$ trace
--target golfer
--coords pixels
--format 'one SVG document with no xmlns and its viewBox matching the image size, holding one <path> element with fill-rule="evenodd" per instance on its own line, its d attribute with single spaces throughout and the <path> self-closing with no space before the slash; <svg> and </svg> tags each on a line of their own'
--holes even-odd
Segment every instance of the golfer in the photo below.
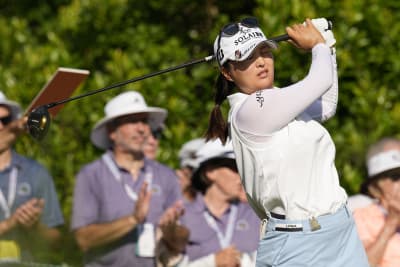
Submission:
<svg viewBox="0 0 400 267">
<path fill-rule="evenodd" d="M 311 51 L 312 55 L 311 67 L 305 78 L 295 84 L 279 89 L 274 86 L 274 60 L 272 52 L 276 47 L 275 43 L 267 39 L 254 18 L 246 18 L 239 22 L 229 24 L 222 28 L 214 43 L 214 50 L 220 69 L 220 73 L 216 85 L 215 106 L 211 113 L 207 139 L 219 138 L 225 142 L 228 132 L 232 141 L 239 172 L 251 206 L 266 225 L 257 252 L 256 266 L 334 266 L 368 266 L 366 255 L 358 236 L 351 213 L 346 206 L 347 195 L 339 183 L 338 174 L 334 164 L 335 154 L 335 146 L 327 130 L 319 123 L 328 119 L 334 115 L 337 103 L 338 91 L 335 51 L 333 47 L 335 39 L 328 27 L 320 32 L 309 18 L 302 24 L 296 24 L 286 29 L 292 44 L 301 49 Z M 222 116 L 220 106 L 227 97 L 230 104 L 229 125 Z M 328 24 L 325 19 L 317 19 L 314 24 Z M 239 92 L 232 94 L 235 86 Z"/>
</svg>

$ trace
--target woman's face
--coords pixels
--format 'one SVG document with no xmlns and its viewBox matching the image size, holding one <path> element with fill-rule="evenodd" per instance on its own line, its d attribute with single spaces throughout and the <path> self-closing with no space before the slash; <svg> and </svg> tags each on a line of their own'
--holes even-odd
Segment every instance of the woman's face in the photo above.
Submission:
<svg viewBox="0 0 400 267">
<path fill-rule="evenodd" d="M 393 180 L 389 177 L 385 177 L 387 178 L 381 178 L 377 183 L 378 188 L 380 189 L 379 192 L 375 192 L 374 198 L 375 197 L 380 200 L 381 204 L 388 210 L 391 206 L 395 207 L 398 210 L 400 210 L 400 180 Z"/>
<path fill-rule="evenodd" d="M 263 89 L 272 88 L 274 80 L 274 61 L 271 49 L 267 44 L 262 44 L 255 48 L 253 52 L 246 60 L 242 61 L 230 61 L 228 69 L 224 68 L 222 70 L 223 75 L 229 80 L 234 82 L 242 93 L 251 94 L 259 90 Z"/>
<path fill-rule="evenodd" d="M 220 192 L 222 193 L 230 199 L 240 198 L 239 197 L 242 192 L 242 186 L 239 174 L 231 169 L 226 167 L 220 167 L 208 172 L 206 174 L 209 179 L 212 180 L 214 185 L 218 187 Z"/>
</svg>

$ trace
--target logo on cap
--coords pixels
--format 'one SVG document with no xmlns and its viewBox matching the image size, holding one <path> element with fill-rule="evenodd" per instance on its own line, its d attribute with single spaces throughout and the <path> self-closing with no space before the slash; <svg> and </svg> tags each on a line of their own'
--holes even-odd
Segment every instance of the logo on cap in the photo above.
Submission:
<svg viewBox="0 0 400 267">
<path fill-rule="evenodd" d="M 220 48 L 218 52 L 218 60 L 221 61 L 224 59 L 224 54 L 222 48 Z"/>
<path fill-rule="evenodd" d="M 236 50 L 235 53 L 235 57 L 236 59 L 240 59 L 242 56 L 241 51 L 240 50 Z"/>
</svg>

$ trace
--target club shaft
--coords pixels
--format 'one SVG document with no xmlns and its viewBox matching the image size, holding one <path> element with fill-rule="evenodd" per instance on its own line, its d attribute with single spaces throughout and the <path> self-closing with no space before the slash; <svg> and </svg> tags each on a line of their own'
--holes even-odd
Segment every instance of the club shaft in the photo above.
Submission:
<svg viewBox="0 0 400 267">
<path fill-rule="evenodd" d="M 290 39 L 290 38 L 288 34 L 282 34 L 284 35 L 281 35 L 268 39 L 276 42 L 286 41 Z"/>
<path fill-rule="evenodd" d="M 94 90 L 84 94 L 69 98 L 55 102 L 47 104 L 46 107 L 49 108 L 75 100 L 92 95 L 109 90 L 115 88 L 123 86 L 127 84 L 135 82 L 166 73 L 197 64 L 213 60 L 213 56 L 207 56 L 207 57 L 200 59 L 195 60 L 176 66 L 171 67 L 166 69 L 151 73 L 124 81 L 96 90 Z"/>
<path fill-rule="evenodd" d="M 47 108 L 51 108 L 56 106 L 62 104 L 82 98 L 96 94 L 102 92 L 115 88 L 139 81 L 162 74 L 180 69 L 201 63 L 211 61 L 215 59 L 215 55 L 211 55 L 206 57 L 199 59 L 187 62 L 180 65 L 175 66 L 162 70 L 151 73 L 124 81 L 116 83 L 106 87 L 100 89 L 94 90 L 84 94 L 69 98 L 43 105 Z M 286 41 L 291 38 L 286 34 L 281 35 L 268 39 L 277 42 Z"/>
</svg>

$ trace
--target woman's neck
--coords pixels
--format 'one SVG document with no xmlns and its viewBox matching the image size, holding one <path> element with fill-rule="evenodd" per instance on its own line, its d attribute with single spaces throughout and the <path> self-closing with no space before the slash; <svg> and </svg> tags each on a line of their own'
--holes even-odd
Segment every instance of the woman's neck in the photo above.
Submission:
<svg viewBox="0 0 400 267">
<path fill-rule="evenodd" d="M 0 170 L 3 170 L 10 165 L 12 156 L 11 149 L 8 149 L 1 152 L 0 153 Z"/>
<path fill-rule="evenodd" d="M 222 216 L 229 207 L 230 205 L 229 198 L 225 196 L 219 191 L 217 187 L 212 185 L 207 191 L 204 196 L 204 200 L 206 205 L 209 210 L 214 216 L 218 218 Z"/>
</svg>

